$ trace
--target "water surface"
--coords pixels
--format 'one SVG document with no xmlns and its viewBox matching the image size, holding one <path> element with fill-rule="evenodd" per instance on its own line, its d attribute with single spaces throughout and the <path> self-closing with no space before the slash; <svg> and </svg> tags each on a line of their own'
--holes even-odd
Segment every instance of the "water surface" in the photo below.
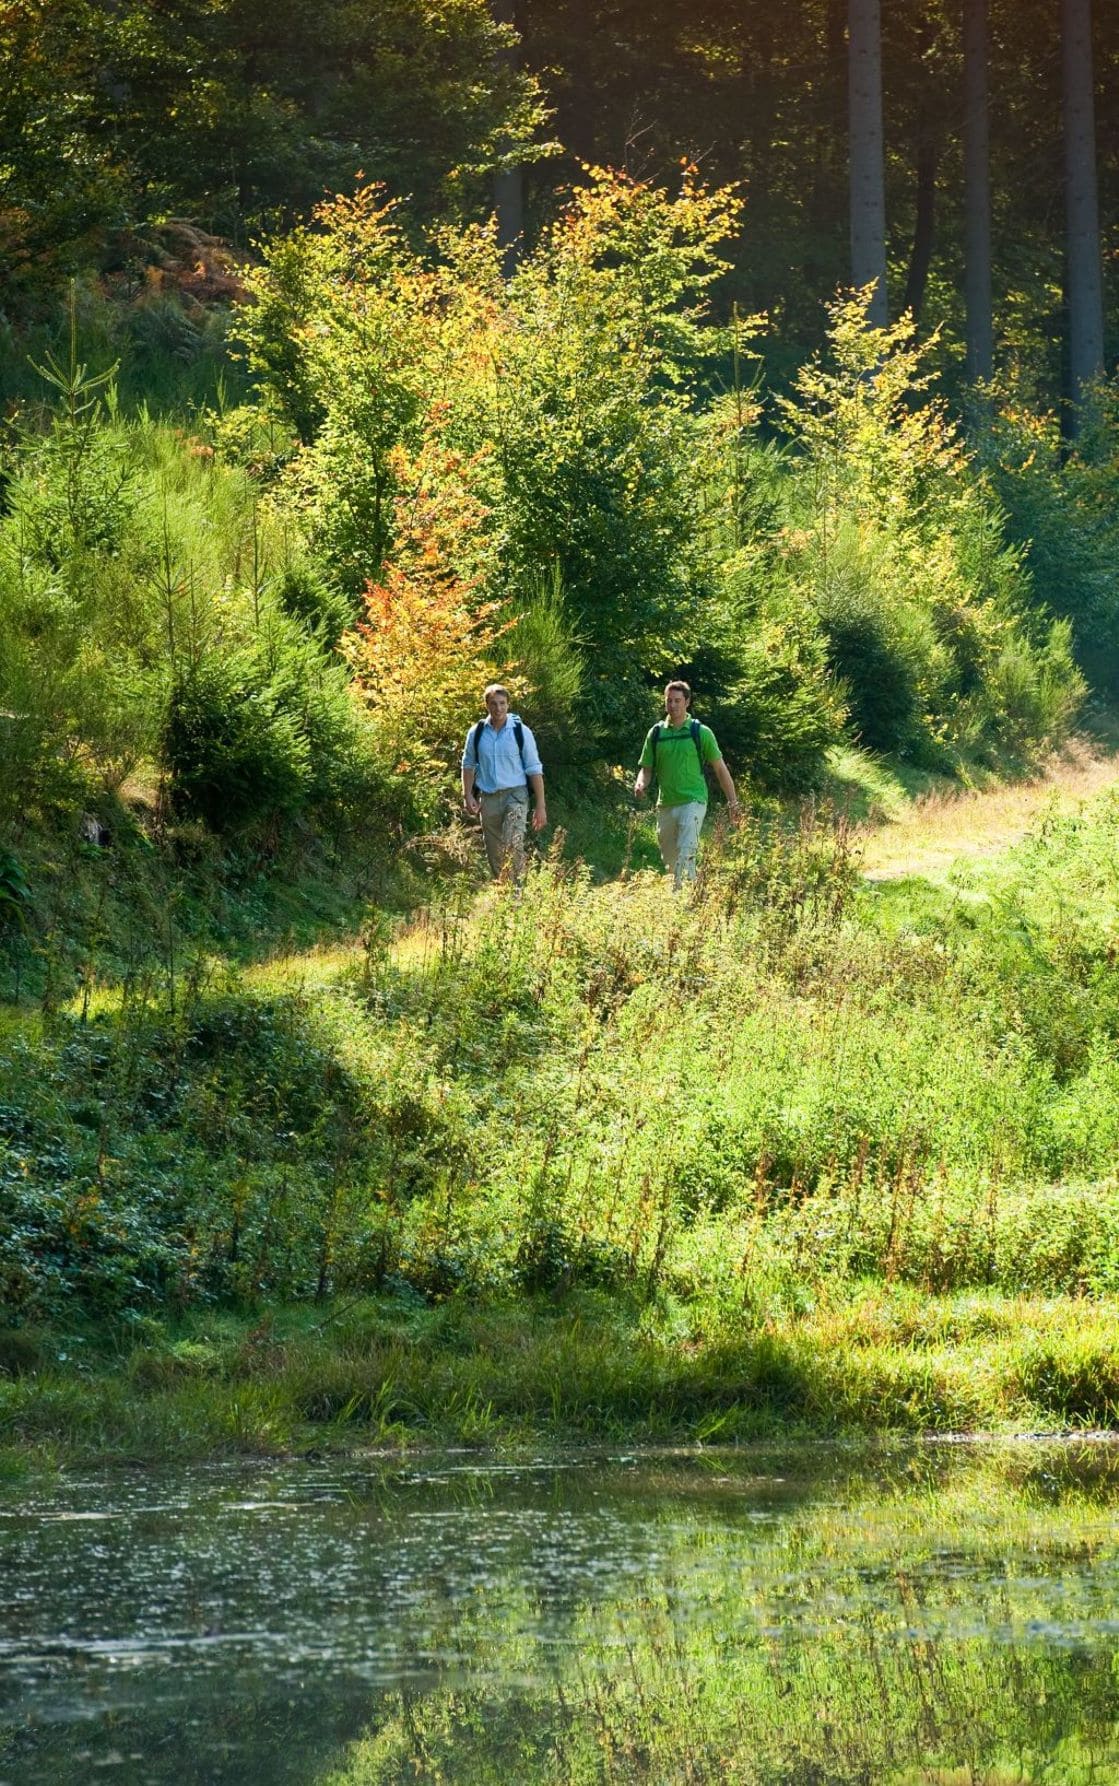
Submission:
<svg viewBox="0 0 1119 1786">
<path fill-rule="evenodd" d="M 504 1465 L 464 1453 L 416 1462 L 318 1461 L 88 1474 L 39 1490 L 0 1491 L 0 1786 L 54 1786 L 105 1778 L 136 1786 L 359 1786 L 418 1779 L 527 1781 L 725 1779 L 784 1785 L 941 1780 L 946 1769 L 984 1770 L 1008 1781 L 1119 1781 L 1119 1450 L 1107 1444 L 1039 1442 L 985 1446 L 930 1445 L 855 1454 L 833 1449 L 561 1456 Z"/>
</svg>

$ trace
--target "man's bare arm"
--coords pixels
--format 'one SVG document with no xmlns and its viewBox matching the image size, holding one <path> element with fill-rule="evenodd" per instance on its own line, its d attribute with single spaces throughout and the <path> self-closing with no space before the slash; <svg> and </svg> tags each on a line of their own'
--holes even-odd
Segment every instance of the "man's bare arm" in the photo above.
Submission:
<svg viewBox="0 0 1119 1786">
<path fill-rule="evenodd" d="M 532 826 L 535 831 L 540 831 L 547 825 L 547 818 L 543 775 L 538 772 L 528 774 L 527 779 L 533 797 L 534 807 L 532 818 Z"/>
<path fill-rule="evenodd" d="M 734 784 L 724 760 L 720 758 L 712 764 L 715 776 L 726 798 L 729 810 L 733 818 L 738 815 L 741 809 Z"/>
<path fill-rule="evenodd" d="M 639 801 L 643 799 L 651 784 L 654 772 L 651 766 L 642 766 L 638 770 L 634 786 L 634 798 Z"/>
<path fill-rule="evenodd" d="M 475 775 L 476 771 L 472 766 L 464 765 L 461 772 L 463 799 L 463 804 L 465 811 L 473 816 L 477 814 L 480 809 L 480 804 L 474 792 Z"/>
</svg>

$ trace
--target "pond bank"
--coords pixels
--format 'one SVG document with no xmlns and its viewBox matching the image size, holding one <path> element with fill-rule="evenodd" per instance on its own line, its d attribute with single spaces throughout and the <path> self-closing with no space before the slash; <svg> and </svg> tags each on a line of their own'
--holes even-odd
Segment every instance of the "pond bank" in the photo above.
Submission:
<svg viewBox="0 0 1119 1786">
<path fill-rule="evenodd" d="M 1119 1427 L 1119 1302 L 1068 1297 L 1040 1301 L 975 1292 L 941 1297 L 871 1285 L 806 1313 L 757 1322 L 712 1311 L 709 1336 L 696 1339 L 694 1309 L 683 1338 L 680 1310 L 666 1297 L 648 1305 L 590 1293 L 481 1307 L 449 1302 L 434 1308 L 387 1298 L 282 1307 L 244 1317 L 202 1314 L 117 1341 L 112 1352 L 77 1335 L 25 1334 L 0 1383 L 0 1455 L 7 1475 L 51 1464 L 179 1459 L 459 1443 L 501 1447 L 588 1440 L 709 1442 L 804 1436 L 1037 1431 Z"/>
<path fill-rule="evenodd" d="M 0 1049 L 0 1277 L 10 1329 L 0 1330 L 0 1442 L 12 1471 L 36 1462 L 291 1452 L 447 1441 L 481 1444 L 593 1438 L 735 1440 L 776 1433 L 1005 1431 L 1119 1426 L 1119 981 L 1119 802 L 1112 792 L 1006 852 L 965 890 L 915 881 L 867 887 L 849 844 L 827 824 L 745 826 L 719 840 L 695 896 L 675 901 L 658 875 L 602 886 L 560 860 L 534 869 L 528 897 L 433 909 L 404 935 L 373 923 L 360 951 L 288 958 L 259 973 L 203 961 L 165 981 L 89 985 L 88 1007 L 47 1010 Z"/>
</svg>

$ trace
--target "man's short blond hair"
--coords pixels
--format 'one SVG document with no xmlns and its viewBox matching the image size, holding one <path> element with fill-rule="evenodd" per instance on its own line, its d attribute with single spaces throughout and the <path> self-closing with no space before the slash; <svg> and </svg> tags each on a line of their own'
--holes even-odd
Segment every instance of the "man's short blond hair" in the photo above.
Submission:
<svg viewBox="0 0 1119 1786">
<path fill-rule="evenodd" d="M 503 685 L 499 683 L 492 683 L 487 685 L 483 692 L 483 699 L 488 700 L 491 695 L 499 695 L 504 696 L 507 700 L 511 699 L 508 689 Z"/>
<path fill-rule="evenodd" d="M 674 691 L 678 691 L 684 694 L 686 701 L 690 702 L 692 695 L 691 687 L 687 682 L 680 679 L 674 679 L 667 683 L 664 690 L 665 696 Z"/>
</svg>

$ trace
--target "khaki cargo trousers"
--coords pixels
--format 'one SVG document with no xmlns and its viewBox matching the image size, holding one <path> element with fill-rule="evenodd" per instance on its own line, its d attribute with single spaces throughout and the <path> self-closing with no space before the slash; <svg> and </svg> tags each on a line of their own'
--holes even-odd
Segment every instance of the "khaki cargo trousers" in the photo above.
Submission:
<svg viewBox="0 0 1119 1786">
<path fill-rule="evenodd" d="M 525 864 L 525 840 L 530 797 L 526 786 L 496 790 L 492 793 L 479 792 L 482 830 L 489 867 L 495 879 L 507 874 L 517 882 L 522 878 Z"/>
</svg>

